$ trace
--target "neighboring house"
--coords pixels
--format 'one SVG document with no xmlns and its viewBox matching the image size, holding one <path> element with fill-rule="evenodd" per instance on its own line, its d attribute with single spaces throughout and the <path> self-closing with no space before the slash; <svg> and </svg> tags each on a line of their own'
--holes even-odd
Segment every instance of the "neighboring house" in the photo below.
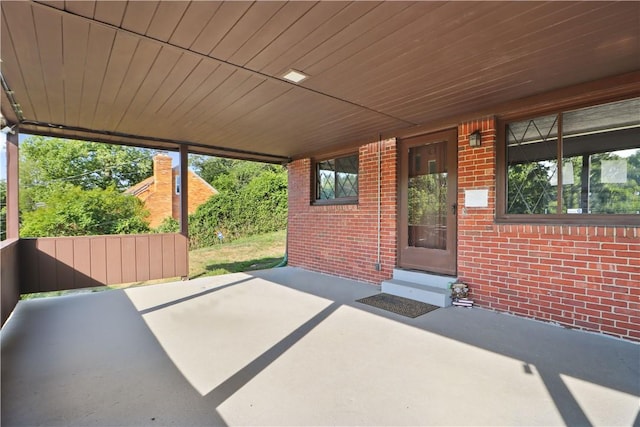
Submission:
<svg viewBox="0 0 640 427">
<path fill-rule="evenodd" d="M 151 228 L 158 227 L 168 216 L 180 221 L 180 183 L 179 166 L 172 167 L 172 158 L 166 154 L 161 153 L 154 156 L 153 161 L 153 175 L 126 190 L 126 194 L 134 195 L 142 201 L 149 212 L 148 220 Z M 212 196 L 218 194 L 217 190 L 191 170 L 188 170 L 188 214 L 194 213 L 199 206 L 204 203 Z"/>
</svg>

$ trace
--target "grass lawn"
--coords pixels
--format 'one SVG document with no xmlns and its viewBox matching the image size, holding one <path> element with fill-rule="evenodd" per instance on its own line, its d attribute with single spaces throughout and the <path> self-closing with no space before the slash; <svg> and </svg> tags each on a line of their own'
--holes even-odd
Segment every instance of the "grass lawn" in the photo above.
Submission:
<svg viewBox="0 0 640 427">
<path fill-rule="evenodd" d="M 189 251 L 189 279 L 239 272 L 271 268 L 283 261 L 286 245 L 286 230 L 242 238 L 226 243 L 218 244 L 211 247 Z M 45 292 L 34 294 L 23 294 L 20 299 L 29 299 L 77 293 L 96 292 L 112 289 L 119 289 L 175 281 L 180 278 L 172 278 L 97 287 L 74 290 Z"/>
<path fill-rule="evenodd" d="M 189 277 L 192 278 L 271 268 L 279 264 L 283 259 L 285 253 L 286 237 L 286 231 L 282 230 L 277 232 L 237 239 L 231 242 L 215 245 L 211 247 L 194 250 L 189 252 Z"/>
</svg>

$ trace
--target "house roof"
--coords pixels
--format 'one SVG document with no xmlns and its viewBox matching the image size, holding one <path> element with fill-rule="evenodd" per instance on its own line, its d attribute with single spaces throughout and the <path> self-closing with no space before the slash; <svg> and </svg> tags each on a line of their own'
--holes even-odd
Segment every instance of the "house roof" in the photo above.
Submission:
<svg viewBox="0 0 640 427">
<path fill-rule="evenodd" d="M 125 190 L 124 193 L 127 194 L 136 195 L 144 191 L 148 188 L 155 183 L 155 178 L 153 175 L 149 177 Z M 189 167 L 188 170 L 195 178 L 199 180 L 208 188 L 214 193 L 216 194 L 219 192 L 214 187 L 192 170 Z M 179 172 L 179 166 L 176 166 L 171 169 Z"/>
<path fill-rule="evenodd" d="M 218 194 L 218 190 L 214 188 L 214 187 L 201 177 L 189 167 L 188 168 L 188 172 L 190 173 L 197 179 L 206 187 L 212 191 L 213 193 Z M 175 173 L 179 173 L 179 166 L 174 166 L 171 170 Z"/>
<path fill-rule="evenodd" d="M 137 195 L 142 192 L 144 191 L 152 185 L 153 185 L 155 181 L 155 177 L 151 176 L 140 182 L 130 187 L 123 192 L 126 194 Z"/>
<path fill-rule="evenodd" d="M 21 132 L 145 146 L 172 150 L 185 143 L 192 152 L 276 162 L 377 139 L 381 135 L 392 135 L 457 115 L 487 111 L 493 106 L 556 89 L 633 72 L 626 80 L 640 81 L 640 2 L 335 2 L 15 1 L 3 0 L 1 30 L 2 88 L 1 111 L 10 123 L 20 122 Z M 288 82 L 282 75 L 292 68 L 310 76 L 299 84 Z"/>
</svg>

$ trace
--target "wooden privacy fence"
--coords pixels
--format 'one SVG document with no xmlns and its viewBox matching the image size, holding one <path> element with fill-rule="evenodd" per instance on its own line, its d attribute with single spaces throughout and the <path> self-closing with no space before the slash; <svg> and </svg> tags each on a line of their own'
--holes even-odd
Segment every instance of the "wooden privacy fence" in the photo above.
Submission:
<svg viewBox="0 0 640 427">
<path fill-rule="evenodd" d="M 0 310 L 1 324 L 3 325 L 19 300 L 19 279 L 18 275 L 19 255 L 19 245 L 20 241 L 17 239 L 10 239 L 0 242 Z"/>
<path fill-rule="evenodd" d="M 188 275 L 188 238 L 181 234 L 165 234 L 121 235 L 20 239 L 20 293 L 27 293 L 63 290 L 176 277 L 184 277 Z"/>
</svg>

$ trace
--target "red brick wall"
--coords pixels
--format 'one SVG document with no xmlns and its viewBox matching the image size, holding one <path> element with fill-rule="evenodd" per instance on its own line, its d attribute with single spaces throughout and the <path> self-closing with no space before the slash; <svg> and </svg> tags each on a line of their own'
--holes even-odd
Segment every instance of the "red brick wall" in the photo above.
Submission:
<svg viewBox="0 0 640 427">
<path fill-rule="evenodd" d="M 551 226 L 524 224 L 495 224 L 495 160 L 496 126 L 493 117 L 461 124 L 458 129 L 458 207 L 458 276 L 471 287 L 474 300 L 483 307 L 556 323 L 568 327 L 590 330 L 640 341 L 640 228 L 604 226 Z M 382 272 L 375 271 L 376 254 L 377 182 L 377 144 L 369 144 L 360 148 L 360 204 L 344 206 L 310 206 L 311 164 L 309 159 L 294 161 L 289 168 L 289 260 L 291 265 L 345 277 L 376 283 L 390 277 L 396 262 L 396 141 L 386 141 L 383 148 L 382 177 Z M 488 189 L 488 208 L 478 208 L 465 206 L 465 189 Z M 468 135 L 477 129 L 482 131 L 482 146 L 475 148 L 468 147 Z"/>
<path fill-rule="evenodd" d="M 209 184 L 192 171 L 188 169 L 188 191 L 189 195 L 188 200 L 188 215 L 193 214 L 201 204 L 205 203 L 211 196 L 218 194 L 217 190 L 213 189 Z M 175 188 L 172 188 L 172 217 L 179 221 L 180 217 L 180 195 L 175 194 Z M 174 185 L 176 177 L 179 175 L 179 168 L 175 167 L 172 172 Z"/>
<path fill-rule="evenodd" d="M 149 189 L 150 195 L 144 199 L 145 207 L 149 212 L 149 217 L 150 227 L 154 228 L 160 225 L 166 216 L 171 216 L 172 208 L 172 193 L 173 189 L 172 170 L 172 160 L 170 156 L 161 153 L 153 157 L 154 169 L 154 187 Z"/>
<path fill-rule="evenodd" d="M 458 266 L 459 277 L 471 286 L 473 299 L 481 306 L 560 324 L 569 327 L 597 331 L 616 336 L 640 341 L 640 228 L 596 226 L 552 226 L 521 224 L 515 225 L 495 224 L 495 160 L 496 126 L 493 117 L 459 125 L 459 173 Z M 470 189 L 489 189 L 489 208 L 466 208 L 464 204 L 464 191 Z M 477 129 L 482 130 L 482 147 L 469 148 L 468 135 Z"/>
<path fill-rule="evenodd" d="M 149 212 L 148 220 L 151 228 L 157 228 L 168 216 L 180 221 L 180 196 L 175 193 L 175 181 L 179 173 L 179 167 L 172 168 L 172 158 L 164 153 L 160 153 L 153 157 L 154 168 L 153 185 L 135 195 L 142 201 Z M 188 204 L 188 214 L 194 213 L 198 207 L 218 192 L 193 172 L 188 170 L 188 189 L 189 193 Z"/>
<path fill-rule="evenodd" d="M 289 166 L 289 183 L 288 250 L 289 264 L 312 270 L 373 283 L 379 283 L 390 276 L 396 263 L 396 201 L 397 197 L 396 174 L 396 145 L 395 140 L 382 141 L 381 165 L 381 270 L 376 272 L 375 265 L 377 261 L 378 175 L 378 142 L 361 146 L 359 150 L 359 203 L 355 205 L 331 205 L 317 206 L 311 205 L 311 159 L 294 160 Z"/>
</svg>

